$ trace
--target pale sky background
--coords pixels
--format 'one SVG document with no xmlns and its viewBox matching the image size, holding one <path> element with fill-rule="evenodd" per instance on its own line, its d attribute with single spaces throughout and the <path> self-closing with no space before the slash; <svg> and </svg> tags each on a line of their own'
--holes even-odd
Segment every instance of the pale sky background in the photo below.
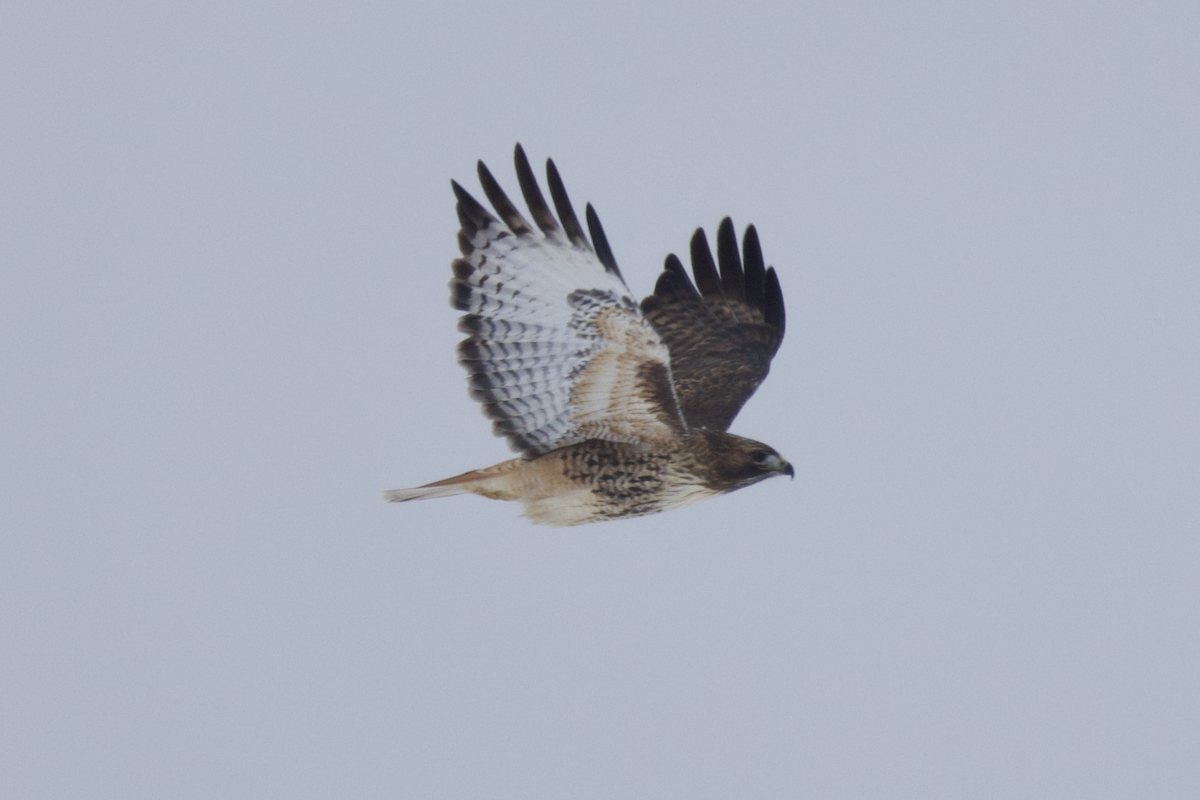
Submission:
<svg viewBox="0 0 1200 800">
<path fill-rule="evenodd" d="M 0 797 L 30 798 L 1200 798 L 1200 7 L 1195 3 L 441 3 L 17 3 L 0 9 Z M 684 252 L 695 226 L 754 222 L 786 292 L 789 330 L 770 377 L 732 426 L 787 455 L 798 474 L 666 515 L 566 530 L 532 527 L 515 506 L 469 497 L 388 506 L 379 495 L 510 457 L 466 392 L 447 287 L 457 228 L 449 179 L 475 190 L 477 157 L 517 196 L 510 150 L 519 140 L 536 164 L 553 155 L 575 203 L 595 202 L 631 289 L 648 294 L 667 251 Z"/>
</svg>

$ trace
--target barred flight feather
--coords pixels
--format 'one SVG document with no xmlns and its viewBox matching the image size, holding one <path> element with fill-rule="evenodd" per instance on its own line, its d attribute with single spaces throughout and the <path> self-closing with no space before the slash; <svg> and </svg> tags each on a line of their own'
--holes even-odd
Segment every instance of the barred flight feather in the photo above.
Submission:
<svg viewBox="0 0 1200 800">
<path fill-rule="evenodd" d="M 567 237 L 546 205 L 522 151 L 518 150 L 516 159 L 523 192 L 540 233 L 525 221 L 486 167 L 479 163 L 480 182 L 500 219 L 490 213 L 455 183 L 461 227 L 460 244 L 464 256 L 453 263 L 452 304 L 464 313 L 458 326 L 470 336 L 459 345 L 459 362 L 468 370 L 471 395 L 481 402 L 497 433 L 529 457 L 593 438 L 620 442 L 670 437 L 686 427 L 670 388 L 669 352 L 622 280 L 594 210 L 587 215 L 599 255 L 582 235 Z M 579 230 L 556 171 L 551 171 L 552 191 L 561 211 L 568 208 L 573 232 Z M 663 386 L 647 385 L 637 369 L 646 362 L 660 363 Z"/>
</svg>

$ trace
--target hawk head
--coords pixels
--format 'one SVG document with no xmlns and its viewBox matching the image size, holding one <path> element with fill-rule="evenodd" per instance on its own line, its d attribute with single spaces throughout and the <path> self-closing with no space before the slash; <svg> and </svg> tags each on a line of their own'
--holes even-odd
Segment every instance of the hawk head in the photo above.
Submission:
<svg viewBox="0 0 1200 800">
<path fill-rule="evenodd" d="M 785 475 L 794 478 L 794 470 L 791 464 L 770 446 L 754 440 L 724 432 L 702 429 L 698 431 L 705 439 L 711 456 L 709 486 L 719 492 L 732 491 L 777 475 Z"/>
</svg>

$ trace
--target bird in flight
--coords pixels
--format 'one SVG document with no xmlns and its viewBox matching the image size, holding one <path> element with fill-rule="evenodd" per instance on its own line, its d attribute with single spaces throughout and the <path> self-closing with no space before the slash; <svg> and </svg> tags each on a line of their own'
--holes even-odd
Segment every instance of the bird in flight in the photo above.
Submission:
<svg viewBox="0 0 1200 800">
<path fill-rule="evenodd" d="M 450 302 L 460 312 L 459 329 L 468 336 L 458 346 L 458 361 L 469 373 L 469 392 L 493 421 L 494 434 L 505 437 L 520 457 L 415 488 L 387 491 L 383 498 L 395 502 L 472 493 L 494 499 L 521 501 L 526 516 L 539 525 L 565 526 L 633 517 L 674 509 L 778 475 L 794 476 L 793 467 L 770 446 L 726 432 L 734 417 L 764 379 L 785 332 L 784 304 L 775 268 L 766 268 L 755 227 L 747 227 L 740 250 L 731 220 L 725 217 L 717 229 L 715 262 L 702 228 L 696 231 L 689 245 L 694 284 L 675 255 L 669 255 L 654 291 L 639 304 L 624 282 L 598 217 L 589 203 L 585 215 L 590 238 L 583 231 L 552 159 L 546 161 L 548 185 L 557 216 L 549 209 L 521 145 L 516 145 L 515 164 L 519 185 L 537 230 L 519 212 L 481 160 L 477 166 L 480 183 L 498 218 L 452 180 L 461 227 L 457 238 L 462 257 L 454 261 Z"/>
</svg>

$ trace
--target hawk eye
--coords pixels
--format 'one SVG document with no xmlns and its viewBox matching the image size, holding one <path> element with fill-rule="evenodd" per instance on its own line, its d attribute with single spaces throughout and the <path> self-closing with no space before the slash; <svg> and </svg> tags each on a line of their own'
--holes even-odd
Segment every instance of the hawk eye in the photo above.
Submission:
<svg viewBox="0 0 1200 800">
<path fill-rule="evenodd" d="M 754 451 L 751 456 L 753 462 L 760 465 L 766 462 L 768 458 L 768 454 L 763 451 Z"/>
</svg>

